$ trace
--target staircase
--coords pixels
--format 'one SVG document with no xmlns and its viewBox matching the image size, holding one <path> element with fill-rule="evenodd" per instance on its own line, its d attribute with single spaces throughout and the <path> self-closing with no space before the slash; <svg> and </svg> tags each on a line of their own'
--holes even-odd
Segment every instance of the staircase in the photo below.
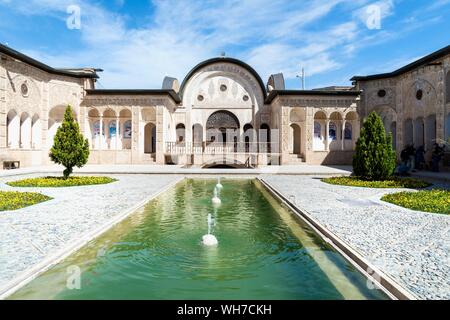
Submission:
<svg viewBox="0 0 450 320">
<path fill-rule="evenodd" d="M 289 164 L 292 165 L 298 165 L 306 163 L 304 161 L 303 155 L 293 154 L 289 154 Z"/>
<path fill-rule="evenodd" d="M 143 158 L 142 159 L 143 164 L 149 164 L 147 165 L 156 164 L 156 154 L 144 154 Z"/>
</svg>

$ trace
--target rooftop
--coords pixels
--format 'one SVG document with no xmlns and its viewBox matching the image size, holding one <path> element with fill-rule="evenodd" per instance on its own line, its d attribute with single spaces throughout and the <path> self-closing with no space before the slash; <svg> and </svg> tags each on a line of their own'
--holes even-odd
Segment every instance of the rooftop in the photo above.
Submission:
<svg viewBox="0 0 450 320">
<path fill-rule="evenodd" d="M 73 77 L 78 78 L 92 78 L 96 79 L 100 77 L 96 73 L 104 70 L 99 69 L 91 68 L 79 68 L 63 69 L 59 69 L 51 67 L 28 56 L 9 47 L 5 45 L 0 43 L 0 53 L 8 56 L 14 59 L 21 61 L 51 74 Z"/>
<path fill-rule="evenodd" d="M 410 71 L 416 68 L 427 65 L 434 65 L 434 61 L 447 55 L 450 54 L 450 45 L 445 47 L 428 55 L 409 64 L 403 67 L 392 72 L 365 76 L 354 76 L 350 81 L 361 81 L 374 80 L 388 78 L 398 76 Z"/>
</svg>

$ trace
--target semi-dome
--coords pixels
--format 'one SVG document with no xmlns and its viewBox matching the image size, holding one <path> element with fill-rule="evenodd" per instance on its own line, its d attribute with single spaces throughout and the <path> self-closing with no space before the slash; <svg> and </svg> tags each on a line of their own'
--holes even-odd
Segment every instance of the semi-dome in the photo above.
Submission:
<svg viewBox="0 0 450 320">
<path fill-rule="evenodd" d="M 199 63 L 192 69 L 190 71 L 186 76 L 183 81 L 180 88 L 180 96 L 182 97 L 186 86 L 190 79 L 199 71 L 211 65 L 219 63 L 227 63 L 236 65 L 246 70 L 255 78 L 257 82 L 259 87 L 260 87 L 264 97 L 266 97 L 266 91 L 264 83 L 262 79 L 255 69 L 250 66 L 250 65 L 246 63 L 241 60 L 229 57 L 215 57 L 217 58 L 212 58 Z"/>
</svg>

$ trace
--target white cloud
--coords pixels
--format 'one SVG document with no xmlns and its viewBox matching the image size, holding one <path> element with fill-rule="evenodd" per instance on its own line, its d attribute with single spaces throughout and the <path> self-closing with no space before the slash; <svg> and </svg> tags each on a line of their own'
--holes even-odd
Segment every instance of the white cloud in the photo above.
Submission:
<svg viewBox="0 0 450 320">
<path fill-rule="evenodd" d="M 450 4 L 450 0 L 436 0 L 432 2 L 431 3 L 427 8 L 426 10 L 429 11 L 431 11 L 439 9 L 446 5 Z"/>
<path fill-rule="evenodd" d="M 53 56 L 41 53 L 35 49 L 26 51 L 35 57 L 55 66 L 89 66 L 102 67 L 105 71 L 100 80 L 105 87 L 140 88 L 159 88 L 165 75 L 175 76 L 181 81 L 190 68 L 202 60 L 218 55 L 224 50 L 249 63 L 260 73 L 264 80 L 272 73 L 284 71 L 286 78 L 294 79 L 303 65 L 310 76 L 339 68 L 361 46 L 359 37 L 366 31 L 360 25 L 362 6 L 367 5 L 368 0 L 304 0 L 300 1 L 278 0 L 234 0 L 218 2 L 207 1 L 157 0 L 152 1 L 153 11 L 146 24 L 136 28 L 127 27 L 126 16 L 111 11 L 86 0 L 38 0 L 16 1 L 9 7 L 28 15 L 49 15 L 61 20 L 66 18 L 66 6 L 74 3 L 80 5 L 82 12 L 82 27 L 80 31 L 85 47 L 75 50 L 70 47 L 70 51 Z M 393 13 L 393 1 L 383 0 L 375 2 L 383 6 L 383 17 Z M 349 17 L 331 20 L 325 19 L 335 10 L 344 8 Z M 116 4 L 123 6 L 124 0 L 116 0 Z M 324 20 L 324 29 L 316 24 Z M 6 0 L 0 0 L 5 5 Z"/>
</svg>

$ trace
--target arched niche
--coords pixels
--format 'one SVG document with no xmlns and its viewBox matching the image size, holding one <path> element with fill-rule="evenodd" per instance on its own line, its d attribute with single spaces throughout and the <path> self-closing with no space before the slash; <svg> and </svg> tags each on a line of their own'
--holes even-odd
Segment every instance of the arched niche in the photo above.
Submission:
<svg viewBox="0 0 450 320">
<path fill-rule="evenodd" d="M 300 155 L 301 153 L 302 146 L 301 145 L 301 127 L 297 124 L 294 123 L 290 125 L 290 133 L 289 138 L 290 136 L 289 143 L 289 150 L 291 154 Z"/>
<path fill-rule="evenodd" d="M 156 152 L 156 127 L 154 123 L 147 123 L 144 127 L 144 153 L 148 154 L 152 154 Z"/>
<path fill-rule="evenodd" d="M 326 136 L 326 127 L 327 115 L 322 111 L 317 111 L 314 116 L 313 133 L 313 150 L 316 151 L 323 151 L 325 150 Z"/>
<path fill-rule="evenodd" d="M 18 114 L 15 110 L 10 110 L 7 114 L 7 120 L 6 122 L 7 126 L 6 137 L 7 146 L 12 149 L 16 149 L 19 148 L 20 140 L 20 118 Z"/>
<path fill-rule="evenodd" d="M 240 124 L 238 118 L 232 112 L 225 110 L 220 110 L 211 114 L 208 118 L 206 123 L 207 137 L 207 141 L 212 142 L 219 142 L 223 143 L 230 142 L 234 141 L 239 135 Z"/>
</svg>

